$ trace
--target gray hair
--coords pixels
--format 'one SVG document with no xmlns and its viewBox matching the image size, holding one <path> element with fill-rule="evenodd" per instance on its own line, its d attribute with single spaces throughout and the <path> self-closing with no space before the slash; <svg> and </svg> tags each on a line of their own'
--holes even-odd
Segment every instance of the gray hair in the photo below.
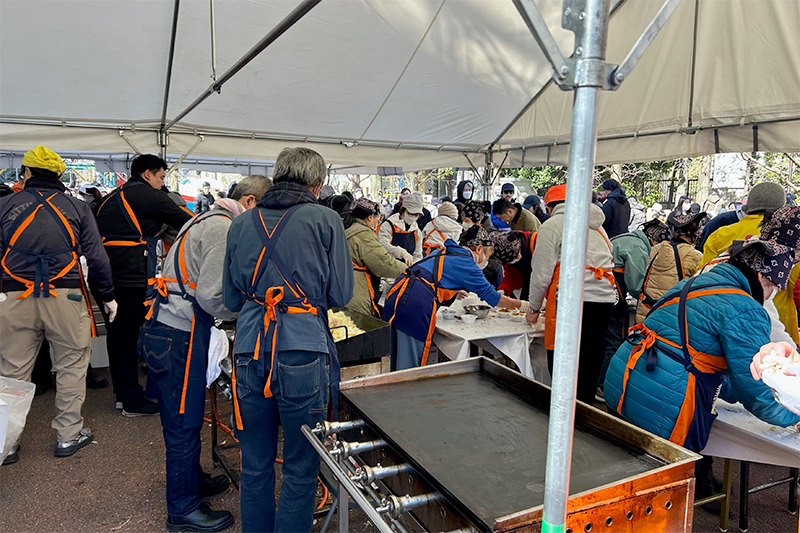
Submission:
<svg viewBox="0 0 800 533">
<path fill-rule="evenodd" d="M 313 150 L 301 147 L 286 148 L 281 151 L 275 163 L 273 177 L 275 183 L 284 182 L 292 182 L 307 187 L 315 187 L 321 184 L 326 176 L 326 166 L 324 160 L 320 154 Z"/>
<path fill-rule="evenodd" d="M 236 184 L 231 195 L 231 199 L 239 201 L 243 196 L 253 195 L 256 202 L 260 200 L 269 188 L 273 185 L 272 180 L 262 175 L 249 175 Z"/>
</svg>

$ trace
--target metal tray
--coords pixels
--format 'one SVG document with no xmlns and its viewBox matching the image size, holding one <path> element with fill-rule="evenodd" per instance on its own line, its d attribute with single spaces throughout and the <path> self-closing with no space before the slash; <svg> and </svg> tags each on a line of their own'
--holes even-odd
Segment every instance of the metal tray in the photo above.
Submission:
<svg viewBox="0 0 800 533">
<path fill-rule="evenodd" d="M 391 327 L 388 323 L 368 315 L 348 309 L 333 309 L 332 312 L 341 312 L 350 317 L 353 321 L 364 333 L 351 336 L 335 343 L 337 348 L 339 362 L 344 366 L 380 361 L 381 358 L 390 354 Z"/>
<path fill-rule="evenodd" d="M 536 532 L 541 524 L 549 408 L 549 388 L 484 358 L 474 358 L 342 383 L 341 395 L 344 415 L 360 417 L 396 451 L 479 530 L 500 531 L 522 528 Z M 592 521 L 616 531 L 646 531 L 649 526 L 671 524 L 668 530 L 682 531 L 691 523 L 694 464 L 697 455 L 594 408 L 578 402 L 573 447 L 568 526 L 581 531 Z M 429 530 L 433 524 L 426 524 L 425 510 L 414 514 Z"/>
</svg>

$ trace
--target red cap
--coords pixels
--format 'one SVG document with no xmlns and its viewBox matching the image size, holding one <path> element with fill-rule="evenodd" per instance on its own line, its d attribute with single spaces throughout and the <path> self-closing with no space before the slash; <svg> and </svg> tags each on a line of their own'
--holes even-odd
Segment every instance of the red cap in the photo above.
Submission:
<svg viewBox="0 0 800 533">
<path fill-rule="evenodd" d="M 545 205 L 548 205 L 552 202 L 565 201 L 566 197 L 566 184 L 563 184 L 550 187 L 546 193 L 544 199 Z"/>
</svg>

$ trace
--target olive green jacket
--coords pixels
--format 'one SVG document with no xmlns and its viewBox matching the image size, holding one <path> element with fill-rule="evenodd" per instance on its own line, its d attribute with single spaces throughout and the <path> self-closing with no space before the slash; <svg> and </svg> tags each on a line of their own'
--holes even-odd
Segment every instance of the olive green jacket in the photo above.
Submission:
<svg viewBox="0 0 800 533">
<path fill-rule="evenodd" d="M 354 266 L 362 267 L 366 266 L 370 273 L 376 276 L 384 278 L 397 278 L 406 268 L 405 263 L 396 259 L 381 245 L 374 231 L 361 220 L 356 220 L 345 232 Z M 354 285 L 353 298 L 345 307 L 368 315 L 377 316 L 370 300 L 370 286 L 365 272 L 354 269 Z"/>
</svg>

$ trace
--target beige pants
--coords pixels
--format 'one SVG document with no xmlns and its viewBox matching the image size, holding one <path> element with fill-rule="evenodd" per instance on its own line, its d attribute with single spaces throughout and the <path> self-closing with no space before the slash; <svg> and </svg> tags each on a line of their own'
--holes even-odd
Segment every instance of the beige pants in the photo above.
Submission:
<svg viewBox="0 0 800 533">
<path fill-rule="evenodd" d="M 63 442 L 75 439 L 83 426 L 81 410 L 86 394 L 86 377 L 91 351 L 91 319 L 80 289 L 56 289 L 57 297 L 35 298 L 31 295 L 21 301 L 16 299 L 22 292 L 6 292 L 6 300 L 0 303 L 0 375 L 30 382 L 35 361 L 44 335 L 51 344 L 54 356 L 54 365 L 57 375 L 57 387 L 55 401 L 55 416 L 51 427 L 56 430 L 58 441 Z"/>
</svg>

